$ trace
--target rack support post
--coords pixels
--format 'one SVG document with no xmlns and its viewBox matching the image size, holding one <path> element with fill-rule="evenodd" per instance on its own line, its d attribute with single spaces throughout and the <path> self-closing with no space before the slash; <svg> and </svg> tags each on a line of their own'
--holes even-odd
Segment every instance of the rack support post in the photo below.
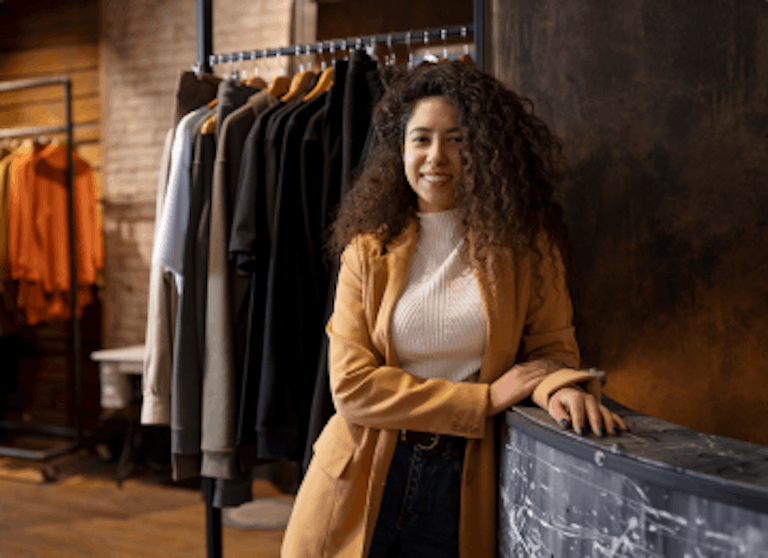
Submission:
<svg viewBox="0 0 768 558">
<path fill-rule="evenodd" d="M 202 73 L 211 73 L 210 57 L 213 53 L 212 44 L 212 0 L 196 0 L 197 48 L 197 66 Z"/>
<path fill-rule="evenodd" d="M 474 23 L 473 21 L 474 33 L 475 65 L 480 71 L 485 71 L 485 4 L 485 0 L 474 0 L 473 5 L 473 12 Z"/>
<path fill-rule="evenodd" d="M 73 151 L 74 147 L 72 113 L 71 80 L 65 75 L 48 78 L 0 81 L 0 92 L 21 90 L 51 85 L 61 85 L 63 89 L 64 105 L 64 124 L 57 126 L 38 126 L 0 130 L 0 138 L 8 138 L 40 135 L 50 133 L 66 133 L 68 171 L 66 175 L 67 180 L 69 225 L 72 322 L 71 357 L 74 389 L 71 393 L 74 410 L 74 428 L 0 421 L 0 429 L 29 431 L 73 438 L 67 444 L 47 449 L 32 449 L 0 445 L 0 456 L 6 456 L 39 461 L 43 461 L 69 453 L 77 449 L 83 441 L 82 418 L 82 407 L 81 340 L 80 323 L 77 311 L 78 303 L 77 269 L 76 264 L 76 242 L 74 198 L 74 182 L 75 172 Z"/>
</svg>

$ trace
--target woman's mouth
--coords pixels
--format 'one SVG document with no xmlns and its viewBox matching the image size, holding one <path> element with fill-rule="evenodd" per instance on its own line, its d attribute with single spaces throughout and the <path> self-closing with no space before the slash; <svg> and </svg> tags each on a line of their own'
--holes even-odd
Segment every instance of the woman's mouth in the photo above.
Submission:
<svg viewBox="0 0 768 558">
<path fill-rule="evenodd" d="M 446 174 L 422 174 L 422 178 L 428 182 L 433 183 L 442 183 L 450 181 L 451 176 Z"/>
</svg>

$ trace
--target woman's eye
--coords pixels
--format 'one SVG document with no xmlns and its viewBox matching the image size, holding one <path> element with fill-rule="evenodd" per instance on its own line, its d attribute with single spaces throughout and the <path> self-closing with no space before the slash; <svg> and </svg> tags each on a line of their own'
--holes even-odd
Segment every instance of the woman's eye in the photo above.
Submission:
<svg viewBox="0 0 768 558">
<path fill-rule="evenodd" d="M 463 140 L 464 139 L 460 136 L 456 136 L 448 139 L 450 140 L 448 141 L 455 143 L 461 143 Z"/>
</svg>

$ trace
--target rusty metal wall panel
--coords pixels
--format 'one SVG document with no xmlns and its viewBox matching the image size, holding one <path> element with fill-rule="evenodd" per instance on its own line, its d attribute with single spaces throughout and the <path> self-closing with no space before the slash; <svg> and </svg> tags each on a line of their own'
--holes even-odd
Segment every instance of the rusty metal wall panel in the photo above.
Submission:
<svg viewBox="0 0 768 558">
<path fill-rule="evenodd" d="M 495 46 L 491 67 L 497 77 L 534 101 L 538 112 L 563 140 L 570 171 L 563 198 L 575 249 L 576 275 L 572 283 L 579 340 L 585 362 L 608 371 L 607 394 L 648 414 L 701 430 L 768 445 L 767 391 L 768 367 L 768 112 L 768 3 L 762 0 L 727 1 L 723 0 L 618 0 L 493 0 Z"/>
</svg>

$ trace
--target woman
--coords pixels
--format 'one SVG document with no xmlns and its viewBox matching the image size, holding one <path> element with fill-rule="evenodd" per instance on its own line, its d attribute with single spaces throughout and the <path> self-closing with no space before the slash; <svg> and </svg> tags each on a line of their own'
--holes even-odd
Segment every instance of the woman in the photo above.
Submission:
<svg viewBox="0 0 768 558">
<path fill-rule="evenodd" d="M 554 200 L 559 145 L 525 101 L 491 77 L 457 61 L 438 65 L 427 64 L 394 77 L 373 116 L 378 136 L 365 168 L 343 205 L 333 230 L 331 246 L 342 254 L 333 315 L 328 325 L 330 383 L 336 410 L 314 446 L 314 456 L 298 494 L 283 543 L 284 557 L 440 556 L 485 557 L 496 556 L 496 463 L 493 416 L 529 396 L 560 422 L 585 435 L 587 425 L 598 436 L 625 428 L 622 420 L 600 405 L 600 384 L 591 374 L 576 370 L 580 360 L 571 322 L 572 311 L 560 255 L 565 234 L 561 210 Z"/>
</svg>

